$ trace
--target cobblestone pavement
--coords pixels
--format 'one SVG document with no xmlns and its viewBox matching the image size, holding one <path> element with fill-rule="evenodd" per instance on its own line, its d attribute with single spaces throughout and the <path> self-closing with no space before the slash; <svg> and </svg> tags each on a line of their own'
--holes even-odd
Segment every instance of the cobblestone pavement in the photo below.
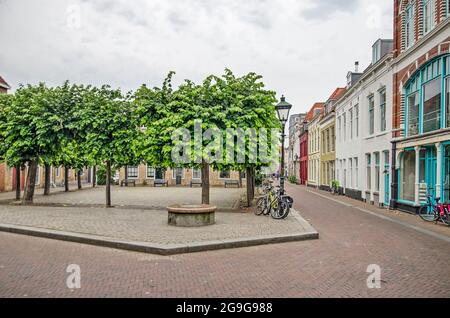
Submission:
<svg viewBox="0 0 450 318">
<path fill-rule="evenodd" d="M 167 212 L 159 211 L 94 208 L 73 208 L 16 206 L 0 205 L 0 224 L 20 225 L 83 234 L 89 234 L 130 241 L 155 243 L 160 244 L 177 244 L 248 238 L 253 238 L 271 235 L 281 235 L 296 234 L 308 231 L 292 216 L 282 222 L 276 221 L 269 217 L 259 217 L 251 213 L 216 213 L 216 225 L 198 228 L 181 228 L 167 225 Z"/>
<path fill-rule="evenodd" d="M 133 206 L 165 208 L 169 202 L 172 204 L 201 204 L 201 188 L 169 187 L 170 188 L 155 187 L 120 187 L 116 186 L 112 188 L 112 203 L 116 206 Z M 37 196 L 33 202 L 37 204 L 57 204 L 80 205 L 105 205 L 105 187 L 98 187 L 94 189 L 91 188 L 80 191 L 76 191 L 68 193 L 58 193 L 54 195 L 46 196 Z M 237 204 L 241 196 L 245 193 L 243 189 L 235 189 L 211 188 L 211 203 L 223 209 L 233 209 Z"/>
<path fill-rule="evenodd" d="M 163 257 L 11 234 L 0 233 L 0 297 L 89 297 L 93 296 L 106 297 L 289 297 L 450 297 L 450 244 L 443 240 L 391 221 L 374 216 L 317 195 L 305 188 L 289 186 L 289 192 L 296 200 L 295 206 L 313 225 L 321 234 L 320 240 Z M 378 264 L 382 270 L 382 289 L 368 289 L 366 283 L 369 274 L 365 272 L 369 264 Z M 71 291 L 66 286 L 68 264 L 78 264 L 81 268 L 81 289 Z"/>
</svg>

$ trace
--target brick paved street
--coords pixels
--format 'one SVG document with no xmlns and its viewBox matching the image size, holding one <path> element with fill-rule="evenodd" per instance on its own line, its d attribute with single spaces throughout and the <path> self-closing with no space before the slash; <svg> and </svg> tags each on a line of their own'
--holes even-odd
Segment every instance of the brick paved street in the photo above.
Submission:
<svg viewBox="0 0 450 318">
<path fill-rule="evenodd" d="M 295 206 L 321 234 L 320 240 L 190 254 L 166 257 L 136 253 L 5 233 L 0 233 L 0 297 L 88 297 L 92 296 L 161 297 L 171 296 L 180 297 L 397 297 L 450 297 L 450 247 L 443 229 L 435 236 L 418 231 L 411 227 L 372 215 L 328 199 L 328 195 L 320 196 L 303 187 L 288 186 L 296 201 Z M 366 285 L 368 264 L 379 264 L 382 269 L 382 288 L 378 290 L 369 290 Z M 78 264 L 81 268 L 81 289 L 72 291 L 66 287 L 66 269 L 69 264 Z"/>
</svg>

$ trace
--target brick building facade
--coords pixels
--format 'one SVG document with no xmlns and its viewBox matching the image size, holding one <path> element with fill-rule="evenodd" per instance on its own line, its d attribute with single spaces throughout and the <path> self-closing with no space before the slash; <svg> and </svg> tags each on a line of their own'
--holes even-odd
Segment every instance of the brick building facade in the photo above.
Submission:
<svg viewBox="0 0 450 318">
<path fill-rule="evenodd" d="M 414 212 L 425 202 L 427 193 L 446 202 L 450 202 L 450 27 L 449 0 L 395 0 L 394 5 L 394 43 L 393 84 L 393 146 L 392 171 L 393 177 L 391 207 Z"/>
</svg>

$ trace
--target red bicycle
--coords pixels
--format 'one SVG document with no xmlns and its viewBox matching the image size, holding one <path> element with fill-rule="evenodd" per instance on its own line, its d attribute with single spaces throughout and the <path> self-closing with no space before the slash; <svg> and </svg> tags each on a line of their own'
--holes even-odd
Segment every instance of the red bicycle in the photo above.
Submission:
<svg viewBox="0 0 450 318">
<path fill-rule="evenodd" d="M 437 223 L 440 220 L 445 224 L 450 226 L 449 204 L 439 203 L 440 198 L 435 198 L 436 204 L 433 204 L 431 195 L 427 195 L 427 204 L 421 207 L 419 211 L 419 215 L 421 219 L 427 222 L 433 222 Z"/>
</svg>

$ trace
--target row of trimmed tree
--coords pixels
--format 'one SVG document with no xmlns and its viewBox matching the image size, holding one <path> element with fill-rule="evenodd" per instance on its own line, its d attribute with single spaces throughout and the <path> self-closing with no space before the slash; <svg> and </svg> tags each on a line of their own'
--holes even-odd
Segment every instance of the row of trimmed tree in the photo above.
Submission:
<svg viewBox="0 0 450 318">
<path fill-rule="evenodd" d="M 209 204 L 209 169 L 247 171 L 247 198 L 249 203 L 253 200 L 255 171 L 263 166 L 263 162 L 251 163 L 249 159 L 244 163 L 211 163 L 204 159 L 198 164 L 187 163 L 180 165 L 172 160 L 172 133 L 180 127 L 194 134 L 194 122 L 201 119 L 203 129 L 216 128 L 224 131 L 228 128 L 264 128 L 268 129 L 279 128 L 275 110 L 276 92 L 266 90 L 261 76 L 251 73 L 237 78 L 228 68 L 221 77 L 210 75 L 200 85 L 187 80 L 174 90 L 172 83 L 173 72 L 169 73 L 161 87 L 149 88 L 143 84 L 136 92 L 125 93 L 106 85 L 100 88 L 66 83 L 57 87 L 48 87 L 44 84 L 22 86 L 12 95 L 0 95 L 0 160 L 18 169 L 28 166 L 23 203 L 33 202 L 37 165 L 45 165 L 45 195 L 50 193 L 50 166 L 59 166 L 80 171 L 85 167 L 106 166 L 106 206 L 111 207 L 111 172 L 116 169 L 145 162 L 153 167 L 170 168 L 177 167 L 202 168 L 202 203 Z M 68 180 L 66 172 L 66 191 Z"/>
</svg>

